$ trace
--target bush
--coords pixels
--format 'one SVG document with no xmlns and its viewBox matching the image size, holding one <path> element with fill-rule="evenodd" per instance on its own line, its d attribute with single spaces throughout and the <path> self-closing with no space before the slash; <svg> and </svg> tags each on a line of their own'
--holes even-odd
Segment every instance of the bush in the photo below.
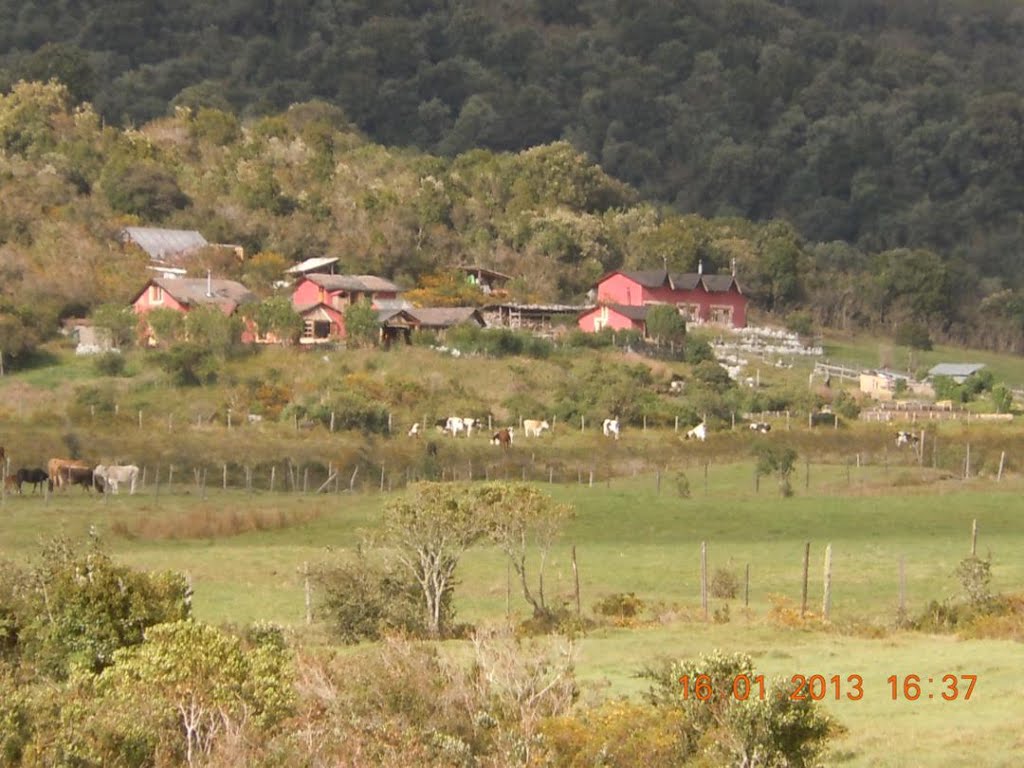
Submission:
<svg viewBox="0 0 1024 768">
<path fill-rule="evenodd" d="M 427 635 L 422 604 L 423 598 L 421 588 L 403 571 L 393 566 L 371 563 L 360 551 L 353 560 L 320 566 L 315 573 L 319 611 L 334 633 L 345 643 L 355 643 L 365 640 L 378 640 L 387 633 L 397 631 L 417 636 Z M 442 626 L 450 625 L 454 613 L 449 590 L 444 597 Z"/>
<path fill-rule="evenodd" d="M 723 568 L 718 568 L 713 572 L 710 587 L 710 592 L 713 597 L 727 599 L 734 599 L 738 593 L 739 583 L 738 578 L 735 573 Z"/>
<path fill-rule="evenodd" d="M 603 598 L 594 605 L 594 613 L 604 616 L 621 619 L 628 619 L 635 618 L 640 615 L 646 606 L 645 602 L 630 591 L 629 593 L 614 593 Z"/>
<path fill-rule="evenodd" d="M 220 360 L 208 349 L 195 341 L 176 343 L 160 355 L 159 362 L 162 369 L 169 374 L 173 383 L 179 386 L 196 386 L 215 383 L 220 370 Z"/>
<path fill-rule="evenodd" d="M 94 359 L 94 366 L 99 374 L 107 376 L 120 376 L 125 372 L 126 362 L 124 358 L 120 353 L 114 352 L 108 352 L 98 355 Z"/>
</svg>

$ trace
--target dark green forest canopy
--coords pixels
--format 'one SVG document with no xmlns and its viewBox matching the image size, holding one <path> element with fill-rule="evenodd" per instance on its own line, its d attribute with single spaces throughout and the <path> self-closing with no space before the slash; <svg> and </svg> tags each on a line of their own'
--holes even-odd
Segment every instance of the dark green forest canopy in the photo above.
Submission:
<svg viewBox="0 0 1024 768">
<path fill-rule="evenodd" d="M 291 0 L 157 3 L 140 0 L 64 2 L 0 0 L 0 87 L 24 79 L 62 78 L 75 100 L 90 99 L 109 122 L 141 124 L 179 104 L 229 108 L 244 115 L 271 113 L 316 97 L 335 104 L 374 141 L 452 156 L 473 148 L 517 150 L 563 138 L 643 194 L 704 215 L 788 219 L 811 241 L 845 240 L 871 252 L 900 247 L 924 247 L 967 260 L 982 274 L 1011 277 L 1017 274 L 1024 236 L 1024 11 L 1011 0 L 693 0 L 671 3 L 654 0 L 537 0 L 523 4 L 422 0 Z"/>
</svg>

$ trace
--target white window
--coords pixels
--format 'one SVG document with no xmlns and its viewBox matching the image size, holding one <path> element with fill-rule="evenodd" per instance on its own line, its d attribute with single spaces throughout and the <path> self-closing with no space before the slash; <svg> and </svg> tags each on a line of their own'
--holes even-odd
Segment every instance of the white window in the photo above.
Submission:
<svg viewBox="0 0 1024 768">
<path fill-rule="evenodd" d="M 149 304 L 162 304 L 164 299 L 164 292 L 161 286 L 155 285 L 151 285 L 149 291 Z"/>
</svg>

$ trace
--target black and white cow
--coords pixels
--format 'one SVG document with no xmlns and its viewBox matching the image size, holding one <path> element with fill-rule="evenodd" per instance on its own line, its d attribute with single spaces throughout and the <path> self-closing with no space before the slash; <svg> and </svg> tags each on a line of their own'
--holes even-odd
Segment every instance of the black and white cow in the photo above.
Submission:
<svg viewBox="0 0 1024 768">
<path fill-rule="evenodd" d="M 909 431 L 896 431 L 896 446 L 899 447 L 911 446 L 916 448 L 919 443 L 919 438 L 917 434 Z"/>
<path fill-rule="evenodd" d="M 771 425 L 765 422 L 752 422 L 749 426 L 750 430 L 754 432 L 762 434 L 766 434 L 771 431 Z"/>
</svg>

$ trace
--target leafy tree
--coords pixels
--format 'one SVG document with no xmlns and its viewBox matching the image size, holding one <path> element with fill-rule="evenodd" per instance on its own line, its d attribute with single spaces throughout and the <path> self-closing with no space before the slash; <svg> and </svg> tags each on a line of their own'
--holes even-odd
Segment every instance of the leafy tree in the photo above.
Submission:
<svg viewBox="0 0 1024 768">
<path fill-rule="evenodd" d="M 755 447 L 754 452 L 757 459 L 756 472 L 762 476 L 775 474 L 778 480 L 780 492 L 784 497 L 792 496 L 793 492 L 790 479 L 795 467 L 797 453 L 792 447 L 760 444 Z"/>
<path fill-rule="evenodd" d="M 174 175 L 166 168 L 152 161 L 144 160 L 117 159 L 107 164 L 100 177 L 100 185 L 111 207 L 116 211 L 155 221 L 161 221 L 177 210 L 185 208 L 190 202 L 188 197 L 182 192 Z"/>
<path fill-rule="evenodd" d="M 171 573 L 145 574 L 115 564 L 94 539 L 84 551 L 76 548 L 66 539 L 54 539 L 44 544 L 41 563 L 31 570 L 29 581 L 30 594 L 21 607 L 26 612 L 19 616 L 19 643 L 24 657 L 52 676 L 63 678 L 75 669 L 96 672 L 113 663 L 115 650 L 142 642 L 146 627 L 187 617 L 189 613 L 189 592 L 183 576 Z"/>
<path fill-rule="evenodd" d="M 920 350 L 927 351 L 932 349 L 932 341 L 927 327 L 919 323 L 912 322 L 908 322 L 900 325 L 895 337 L 895 341 L 899 344 L 909 347 L 914 350 Z"/>
<path fill-rule="evenodd" d="M 355 346 L 371 346 L 376 343 L 379 336 L 381 325 L 376 311 L 368 301 L 358 301 L 350 304 L 346 307 L 344 314 L 346 339 Z"/>
<path fill-rule="evenodd" d="M 471 491 L 464 486 L 441 483 L 418 483 L 406 495 L 385 505 L 382 536 L 385 544 L 395 549 L 398 561 L 412 576 L 421 589 L 428 631 L 434 636 L 440 636 L 445 629 L 445 606 L 455 588 L 455 572 L 462 554 L 486 535 L 487 523 Z"/>
<path fill-rule="evenodd" d="M 9 93 L 0 95 L 0 148 L 6 153 L 38 157 L 56 146 L 58 138 L 56 129 L 59 121 L 67 115 L 70 97 L 67 87 L 55 81 L 46 84 L 34 82 L 17 82 Z"/>
<path fill-rule="evenodd" d="M 257 304 L 252 311 L 252 316 L 261 335 L 273 334 L 276 338 L 286 343 L 292 343 L 297 342 L 302 333 L 304 325 L 302 317 L 296 312 L 290 299 L 286 297 L 271 297 Z"/>
<path fill-rule="evenodd" d="M 240 344 L 243 324 L 237 315 L 227 315 L 218 306 L 205 305 L 192 308 L 184 317 L 185 337 L 192 343 L 201 347 L 211 353 L 223 357 L 232 352 Z"/>
<path fill-rule="evenodd" d="M 657 304 L 649 308 L 646 321 L 647 335 L 653 338 L 658 346 L 666 344 L 684 344 L 686 337 L 686 324 L 678 310 L 673 305 Z"/>
<path fill-rule="evenodd" d="M 275 283 L 281 280 L 285 272 L 292 264 L 279 253 L 272 251 L 266 251 L 257 253 L 245 261 L 242 273 L 242 282 L 252 290 L 260 295 L 265 295 L 273 289 Z"/>
<path fill-rule="evenodd" d="M 565 523 L 572 517 L 573 511 L 570 506 L 556 503 L 548 496 L 532 486 L 519 484 L 489 483 L 473 489 L 474 502 L 482 516 L 486 519 L 487 535 L 508 557 L 512 567 L 519 578 L 523 596 L 533 610 L 534 618 L 545 619 L 552 617 L 552 611 L 546 601 L 543 585 L 544 568 L 549 551 Z M 531 589 L 527 561 L 532 548 L 538 550 L 537 587 Z"/>
<path fill-rule="evenodd" d="M 998 384 L 992 387 L 991 394 L 992 403 L 996 413 L 1008 413 L 1012 410 L 1013 398 L 1012 392 L 1005 384 Z"/>
<path fill-rule="evenodd" d="M 151 310 L 144 315 L 145 321 L 151 333 L 150 339 L 162 347 L 166 347 L 182 339 L 185 332 L 184 317 L 181 312 L 167 308 L 157 308 Z"/>
<path fill-rule="evenodd" d="M 138 316 L 132 308 L 119 304 L 102 304 L 93 311 L 92 318 L 95 327 L 105 329 L 111 334 L 111 338 L 116 347 L 129 346 L 136 339 L 139 320 Z"/>
<path fill-rule="evenodd" d="M 485 303 L 486 297 L 479 286 L 467 280 L 465 274 L 455 270 L 448 270 L 422 276 L 416 289 L 406 292 L 405 298 L 413 304 L 422 307 L 442 307 L 473 306 Z"/>
<path fill-rule="evenodd" d="M 183 738 L 186 762 L 191 766 L 198 764 L 210 755 L 219 739 L 227 736 L 231 729 L 248 726 L 258 731 L 275 728 L 291 710 L 294 696 L 289 667 L 289 659 L 279 632 L 260 633 L 254 648 L 246 649 L 239 639 L 209 625 L 189 620 L 151 626 L 141 645 L 115 652 L 113 667 L 104 671 L 99 690 L 115 699 L 133 702 L 138 713 L 171 746 Z"/>
<path fill-rule="evenodd" d="M 159 355 L 159 363 L 163 370 L 169 374 L 173 383 L 179 386 L 196 386 L 213 383 L 217 380 L 221 363 L 213 352 L 201 344 L 194 341 L 183 341 L 172 345 Z"/>
</svg>

